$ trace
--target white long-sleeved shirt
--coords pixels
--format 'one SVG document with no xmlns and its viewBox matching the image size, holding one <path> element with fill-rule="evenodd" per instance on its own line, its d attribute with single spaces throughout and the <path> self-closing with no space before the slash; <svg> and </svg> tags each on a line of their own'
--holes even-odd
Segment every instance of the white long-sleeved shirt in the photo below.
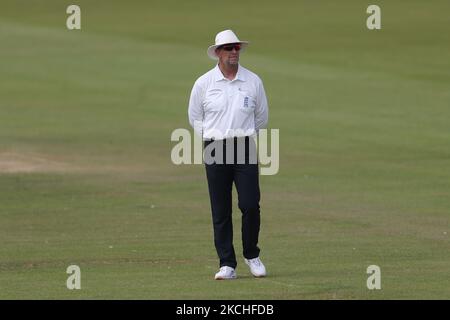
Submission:
<svg viewBox="0 0 450 320">
<path fill-rule="evenodd" d="M 254 135 L 260 129 L 266 127 L 268 120 L 268 105 L 266 96 L 262 81 L 256 74 L 239 65 L 237 74 L 233 80 L 226 79 L 217 65 L 212 69 L 197 79 L 194 85 L 190 96 L 188 112 L 189 121 L 196 133 L 205 140 L 214 139 L 222 139 L 240 136 Z"/>
</svg>

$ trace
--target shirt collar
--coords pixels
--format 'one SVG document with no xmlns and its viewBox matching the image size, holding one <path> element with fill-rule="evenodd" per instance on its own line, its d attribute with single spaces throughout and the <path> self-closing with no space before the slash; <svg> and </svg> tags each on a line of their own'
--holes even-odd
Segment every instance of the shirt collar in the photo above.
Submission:
<svg viewBox="0 0 450 320">
<path fill-rule="evenodd" d="M 226 78 L 225 78 L 218 65 L 218 63 L 214 69 L 214 79 L 215 81 L 226 80 L 231 81 Z M 240 80 L 241 81 L 246 81 L 246 79 L 243 68 L 239 63 L 238 67 L 238 71 L 235 77 L 232 81 Z"/>
</svg>

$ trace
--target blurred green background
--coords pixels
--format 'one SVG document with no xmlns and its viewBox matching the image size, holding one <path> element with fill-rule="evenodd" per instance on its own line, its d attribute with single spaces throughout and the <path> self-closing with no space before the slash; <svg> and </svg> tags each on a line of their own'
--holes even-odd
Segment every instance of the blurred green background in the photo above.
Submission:
<svg viewBox="0 0 450 320">
<path fill-rule="evenodd" d="M 66 30 L 68 1 L 1 0 L 0 15 L 0 299 L 449 299 L 450 250 L 450 2 L 446 0 L 418 1 L 375 1 L 381 7 L 382 29 L 370 31 L 366 27 L 368 1 L 231 1 L 76 1 L 81 8 L 81 30 Z M 172 165 L 170 133 L 177 128 L 188 128 L 187 103 L 194 80 L 214 66 L 205 53 L 218 31 L 231 28 L 241 39 L 251 41 L 248 49 L 241 57 L 241 64 L 258 74 L 264 81 L 270 109 L 269 128 L 280 128 L 280 172 L 274 176 L 261 176 L 261 255 L 270 275 L 264 279 L 253 279 L 243 262 L 240 238 L 240 216 L 234 191 L 235 248 L 239 257 L 238 281 L 218 282 L 212 279 L 219 266 L 214 248 L 206 178 L 203 165 Z M 71 263 L 81 266 L 81 290 L 66 289 L 66 269 Z M 382 290 L 368 290 L 366 268 L 373 264 L 380 266 Z"/>
</svg>

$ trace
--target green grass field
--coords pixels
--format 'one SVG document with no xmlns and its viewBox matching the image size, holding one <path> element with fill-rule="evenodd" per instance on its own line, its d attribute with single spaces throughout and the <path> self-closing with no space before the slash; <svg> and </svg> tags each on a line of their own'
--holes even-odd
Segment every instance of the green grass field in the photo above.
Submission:
<svg viewBox="0 0 450 320">
<path fill-rule="evenodd" d="M 76 1 L 82 12 L 82 31 L 68 31 L 66 25 L 68 1 L 1 0 L 0 15 L 0 299 L 450 299 L 450 2 L 446 0 L 418 1 L 375 1 L 382 9 L 382 30 L 370 31 L 366 28 L 367 7 L 372 1 L 212 1 Z M 214 247 L 205 171 L 203 165 L 172 165 L 170 133 L 177 128 L 190 128 L 187 119 L 187 103 L 194 80 L 215 65 L 205 54 L 217 32 L 230 28 L 252 45 L 241 57 L 241 64 L 260 75 L 265 84 L 270 110 L 269 128 L 280 128 L 280 172 L 274 176 L 261 176 L 261 256 L 271 276 L 254 280 L 243 262 L 240 234 L 240 216 L 234 191 L 234 220 L 239 280 L 226 282 L 212 280 L 218 264 Z M 73 263 L 81 267 L 81 290 L 66 289 L 66 268 Z M 373 264 L 380 266 L 382 290 L 368 290 L 366 268 Z"/>
</svg>

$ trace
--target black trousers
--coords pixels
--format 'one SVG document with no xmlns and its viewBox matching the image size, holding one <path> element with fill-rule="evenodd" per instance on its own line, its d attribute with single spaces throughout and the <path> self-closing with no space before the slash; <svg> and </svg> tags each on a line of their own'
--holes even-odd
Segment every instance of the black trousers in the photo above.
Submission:
<svg viewBox="0 0 450 320">
<path fill-rule="evenodd" d="M 214 241 L 217 252 L 220 259 L 220 267 L 225 266 L 236 268 L 237 264 L 233 242 L 232 207 L 232 185 L 235 184 L 238 196 L 238 206 L 242 214 L 242 227 L 241 232 L 244 258 L 250 259 L 258 257 L 261 250 L 257 247 L 260 228 L 260 208 L 259 203 L 260 199 L 259 178 L 258 163 L 254 161 L 250 162 L 249 152 L 256 152 L 256 147 L 252 139 L 248 137 L 234 138 L 222 140 L 212 140 L 204 142 L 205 148 L 212 143 L 221 143 L 223 148 L 223 160 L 221 164 L 216 162 L 209 164 L 205 163 L 212 214 L 212 218 L 214 231 Z M 245 163 L 240 164 L 237 162 L 238 140 L 242 141 L 243 138 L 245 141 Z M 234 153 L 233 163 L 226 163 L 227 145 L 230 149 L 230 143 L 233 143 Z M 212 152 L 213 157 L 215 152 Z"/>
</svg>

